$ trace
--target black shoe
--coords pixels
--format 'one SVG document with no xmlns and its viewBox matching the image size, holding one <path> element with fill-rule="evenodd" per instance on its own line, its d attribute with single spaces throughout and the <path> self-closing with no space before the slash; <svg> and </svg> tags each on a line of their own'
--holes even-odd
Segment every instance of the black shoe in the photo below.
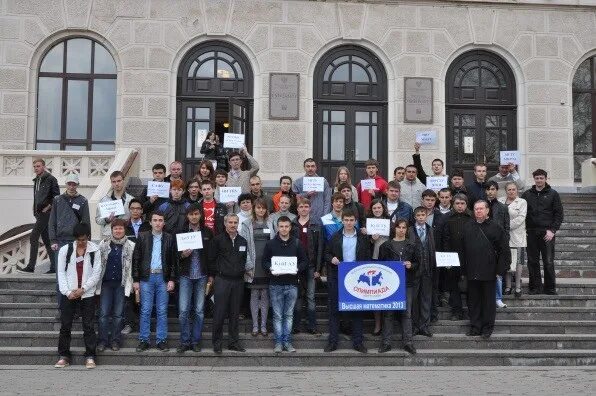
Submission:
<svg viewBox="0 0 596 396">
<path fill-rule="evenodd" d="M 176 348 L 176 352 L 179 353 L 183 353 L 191 349 L 192 348 L 188 345 L 180 345 Z"/>
<path fill-rule="evenodd" d="M 486 340 L 490 339 L 491 335 L 491 333 L 482 333 L 481 336 L 482 339 Z"/>
<path fill-rule="evenodd" d="M 374 336 L 380 336 L 382 331 L 381 329 L 377 331 L 373 331 L 372 334 Z"/>
<path fill-rule="evenodd" d="M 549 291 L 544 291 L 544 294 L 549 295 L 558 295 L 557 291 L 553 290 L 547 290 Z"/>
<path fill-rule="evenodd" d="M 362 344 L 361 344 L 353 347 L 354 350 L 364 354 L 368 353 L 368 351 L 366 347 Z"/>
<path fill-rule="evenodd" d="M 419 331 L 418 334 L 421 335 L 428 337 L 432 337 L 433 335 L 431 331 L 427 329 L 425 329 Z"/>
<path fill-rule="evenodd" d="M 430 321 L 431 324 L 436 324 L 438 321 L 438 317 L 432 317 Z"/>
<path fill-rule="evenodd" d="M 456 321 L 461 320 L 460 317 L 460 315 L 456 313 L 452 313 L 450 319 L 452 321 Z"/>
<path fill-rule="evenodd" d="M 246 349 L 239 345 L 230 345 L 228 348 L 229 350 L 239 352 L 246 352 Z"/>
<path fill-rule="evenodd" d="M 530 289 L 528 293 L 528 294 L 532 295 L 536 295 L 541 294 L 541 291 L 538 289 Z"/>
<path fill-rule="evenodd" d="M 197 352 L 197 353 L 202 351 L 201 345 L 197 343 L 198 344 L 194 344 L 192 347 L 193 352 Z"/>
<path fill-rule="evenodd" d="M 157 343 L 157 349 L 158 349 L 163 352 L 165 352 L 169 351 L 169 348 L 166 341 L 162 341 Z"/>
<path fill-rule="evenodd" d="M 378 352 L 379 353 L 384 353 L 390 351 L 392 349 L 391 345 L 387 344 L 383 344 L 379 347 Z"/>
<path fill-rule="evenodd" d="M 522 295 L 521 289 L 520 291 L 516 291 L 515 290 L 514 295 L 516 298 L 520 298 Z"/>
<path fill-rule="evenodd" d="M 416 348 L 411 344 L 408 344 L 404 345 L 403 349 L 407 352 L 413 355 L 417 353 Z"/>
<path fill-rule="evenodd" d="M 311 335 L 317 336 L 321 336 L 323 334 L 316 329 L 310 329 L 306 331 L 308 332 L 307 333 Z"/>
<path fill-rule="evenodd" d="M 222 355 L 222 350 L 221 346 L 216 346 L 218 347 L 214 347 L 213 350 L 214 354 L 218 355 Z"/>
<path fill-rule="evenodd" d="M 111 346 L 111 350 L 114 351 L 118 351 L 120 350 L 120 346 L 118 342 L 112 342 Z"/>
<path fill-rule="evenodd" d="M 53 269 L 49 269 L 49 270 L 44 273 L 46 274 L 54 274 L 57 272 Z"/>
<path fill-rule="evenodd" d="M 328 343 L 325 347 L 324 350 L 324 352 L 328 353 L 337 350 L 337 344 Z"/>
<path fill-rule="evenodd" d="M 292 331 L 292 334 L 300 334 L 301 332 L 302 331 L 298 328 L 294 328 Z"/>
<path fill-rule="evenodd" d="M 477 331 L 472 329 L 470 329 L 466 332 L 466 336 L 478 336 L 481 334 Z"/>
<path fill-rule="evenodd" d="M 136 351 L 139 352 L 143 352 L 149 349 L 150 348 L 149 343 L 145 342 L 146 341 L 141 341 L 136 348 Z"/>
<path fill-rule="evenodd" d="M 96 348 L 96 351 L 101 353 L 105 351 L 106 347 L 104 344 L 98 344 Z"/>
<path fill-rule="evenodd" d="M 32 273 L 34 272 L 34 268 L 27 265 L 27 266 L 23 268 L 18 268 L 18 266 L 16 271 L 22 273 Z"/>
</svg>

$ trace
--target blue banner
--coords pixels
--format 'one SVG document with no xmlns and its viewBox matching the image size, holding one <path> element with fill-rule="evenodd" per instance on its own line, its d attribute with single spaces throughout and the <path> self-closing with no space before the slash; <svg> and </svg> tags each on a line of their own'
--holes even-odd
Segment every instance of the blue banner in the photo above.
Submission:
<svg viewBox="0 0 596 396">
<path fill-rule="evenodd" d="M 359 262 L 341 262 L 338 267 L 338 311 L 367 311 L 390 310 L 406 310 L 406 285 L 405 268 L 403 262 L 393 261 L 361 261 Z"/>
</svg>

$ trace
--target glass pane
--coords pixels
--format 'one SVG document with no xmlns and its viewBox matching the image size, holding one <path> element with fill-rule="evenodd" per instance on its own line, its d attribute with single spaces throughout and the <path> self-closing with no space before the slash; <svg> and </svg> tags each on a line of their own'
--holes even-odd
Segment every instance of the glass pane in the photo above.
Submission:
<svg viewBox="0 0 596 396">
<path fill-rule="evenodd" d="M 65 150 L 68 151 L 86 151 L 86 146 L 74 145 L 67 145 L 66 147 L 65 145 Z"/>
<path fill-rule="evenodd" d="M 66 139 L 87 139 L 87 121 L 88 99 L 88 81 L 70 80 L 68 83 L 67 110 L 66 131 Z"/>
<path fill-rule="evenodd" d="M 349 81 L 349 64 L 345 64 L 340 66 L 336 69 L 332 75 L 331 81 L 342 81 L 346 82 Z"/>
<path fill-rule="evenodd" d="M 583 152 L 588 153 L 592 151 L 592 106 L 590 93 L 575 93 L 573 96 L 573 134 L 574 152 Z"/>
<path fill-rule="evenodd" d="M 378 145 L 377 138 L 377 128 L 376 126 L 372 126 L 371 129 L 371 136 L 372 154 L 372 158 L 377 158 L 377 143 Z"/>
<path fill-rule="evenodd" d="M 91 45 L 92 41 L 88 39 L 84 39 L 72 39 L 67 41 L 67 73 L 91 73 Z"/>
<path fill-rule="evenodd" d="M 94 74 L 116 74 L 116 66 L 114 61 L 111 55 L 101 44 L 95 43 L 94 68 Z"/>
<path fill-rule="evenodd" d="M 227 63 L 223 61 L 219 60 L 218 59 L 217 66 L 217 76 L 218 78 L 227 79 L 231 79 L 235 78 L 235 73 L 231 66 Z"/>
<path fill-rule="evenodd" d="M 200 62 L 208 58 L 214 57 L 215 55 L 215 53 L 211 51 L 212 52 L 207 52 L 201 55 L 197 58 L 197 61 Z"/>
<path fill-rule="evenodd" d="M 189 107 L 188 109 L 187 107 L 187 120 L 192 120 L 193 118 L 193 108 Z"/>
<path fill-rule="evenodd" d="M 206 133 L 209 131 L 210 127 L 209 128 L 210 122 L 200 121 L 199 122 L 195 122 L 195 130 L 197 134 L 197 136 L 201 135 L 202 137 L 204 133 L 204 137 L 200 140 L 201 145 L 206 138 Z M 205 131 L 206 132 L 201 132 L 201 131 Z"/>
<path fill-rule="evenodd" d="M 476 68 L 466 73 L 462 80 L 461 85 L 461 86 L 465 86 L 472 87 L 478 86 L 479 82 L 479 70 L 480 69 Z"/>
<path fill-rule="evenodd" d="M 323 120 L 324 122 L 328 122 L 329 120 L 329 113 L 331 113 L 327 110 L 324 110 L 323 113 Z"/>
<path fill-rule="evenodd" d="M 481 70 L 482 79 L 481 86 L 484 87 L 499 87 L 499 84 L 497 79 L 493 73 L 485 69 Z"/>
<path fill-rule="evenodd" d="M 97 79 L 94 81 L 93 98 L 92 133 L 93 140 L 108 141 L 115 141 L 116 115 L 116 79 Z"/>
<path fill-rule="evenodd" d="M 187 128 L 186 139 L 186 157 L 191 159 L 192 155 L 192 143 L 193 127 L 193 123 L 191 122 L 187 122 L 186 124 Z"/>
<path fill-rule="evenodd" d="M 331 122 L 345 122 L 345 111 L 331 111 Z"/>
<path fill-rule="evenodd" d="M 40 77 L 39 81 L 37 125 L 37 139 L 48 140 L 60 140 L 61 136 L 61 132 L 62 79 L 58 78 Z"/>
<path fill-rule="evenodd" d="M 485 118 L 485 126 L 488 127 L 498 127 L 499 125 L 499 116 L 495 115 L 487 115 Z"/>
<path fill-rule="evenodd" d="M 209 120 L 210 118 L 210 108 L 208 107 L 199 107 L 195 108 L 195 119 L 205 119 Z"/>
<path fill-rule="evenodd" d="M 364 69 L 360 66 L 356 64 L 352 64 L 352 82 L 370 82 L 368 75 Z"/>
<path fill-rule="evenodd" d="M 45 56 L 40 68 L 40 72 L 63 72 L 63 57 L 64 43 L 60 43 L 52 48 Z"/>
<path fill-rule="evenodd" d="M 92 150 L 95 151 L 114 151 L 115 149 L 115 145 L 113 144 L 92 144 Z"/>
<path fill-rule="evenodd" d="M 329 132 L 329 125 L 323 125 L 323 159 L 328 161 L 329 157 L 328 136 Z"/>
<path fill-rule="evenodd" d="M 233 116 L 236 117 L 241 117 L 242 115 L 242 106 L 235 104 L 233 104 Z"/>
<path fill-rule="evenodd" d="M 486 163 L 497 163 L 499 160 L 500 143 L 499 140 L 499 133 L 495 131 L 486 131 L 485 138 L 485 147 Z"/>
<path fill-rule="evenodd" d="M 236 78 L 240 80 L 241 79 L 243 79 L 243 73 L 241 68 L 239 64 L 238 63 L 234 63 L 233 65 L 236 72 Z"/>
<path fill-rule="evenodd" d="M 369 123 L 369 112 L 357 111 L 356 112 L 356 123 Z"/>
<path fill-rule="evenodd" d="M 590 57 L 581 63 L 574 76 L 573 83 L 573 89 L 591 89 L 591 84 Z"/>
<path fill-rule="evenodd" d="M 190 67 L 188 73 L 188 77 L 190 78 L 194 77 L 194 74 L 198 66 L 198 62 L 194 60 Z"/>
<path fill-rule="evenodd" d="M 232 132 L 238 133 L 242 133 L 245 132 L 243 126 L 244 125 L 241 120 L 237 119 L 234 119 L 233 122 L 233 128 Z"/>
<path fill-rule="evenodd" d="M 369 135 L 369 126 L 359 125 L 355 127 L 355 161 L 365 161 L 370 158 L 369 145 L 370 136 Z"/>
<path fill-rule="evenodd" d="M 342 63 L 350 61 L 348 56 L 342 56 L 337 58 L 332 62 L 335 66 L 340 65 Z"/>
<path fill-rule="evenodd" d="M 36 149 L 39 150 L 60 150 L 60 143 L 37 143 L 36 145 Z"/>
<path fill-rule="evenodd" d="M 372 83 L 376 83 L 377 81 L 376 74 L 372 66 L 368 66 L 367 69 L 371 77 L 371 81 Z"/>
<path fill-rule="evenodd" d="M 218 57 L 226 60 L 230 63 L 233 63 L 235 61 L 234 58 L 226 53 L 222 52 L 218 52 Z"/>
<path fill-rule="evenodd" d="M 345 138 L 345 125 L 331 125 L 331 134 L 330 138 L 331 154 L 331 160 L 344 160 Z"/>
<path fill-rule="evenodd" d="M 464 126 L 475 126 L 476 117 L 472 114 L 467 115 L 463 114 L 462 116 L 461 114 L 461 125 Z"/>
<path fill-rule="evenodd" d="M 208 60 L 201 65 L 197 73 L 197 77 L 204 78 L 214 78 L 215 73 L 214 70 L 214 61 L 212 60 Z"/>
<path fill-rule="evenodd" d="M 375 124 L 377 123 L 377 112 L 372 112 L 372 123 Z"/>
</svg>

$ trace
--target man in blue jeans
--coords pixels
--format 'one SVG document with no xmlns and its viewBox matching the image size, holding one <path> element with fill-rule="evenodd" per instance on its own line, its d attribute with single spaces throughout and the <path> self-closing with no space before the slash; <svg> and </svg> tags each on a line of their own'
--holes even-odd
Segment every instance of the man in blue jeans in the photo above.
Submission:
<svg viewBox="0 0 596 396">
<path fill-rule="evenodd" d="M 291 235 L 292 224 L 290 218 L 282 215 L 277 221 L 278 232 L 274 239 L 268 241 L 264 249 L 262 261 L 263 268 L 270 273 L 270 299 L 273 310 L 273 323 L 275 343 L 274 352 L 281 353 L 284 349 L 289 352 L 296 352 L 291 342 L 294 307 L 298 293 L 298 273 L 306 270 L 308 265 L 308 258 L 300 241 Z M 292 262 L 286 257 L 295 258 L 295 266 Z"/>
<path fill-rule="evenodd" d="M 178 273 L 179 279 L 179 311 L 180 333 L 180 344 L 177 349 L 178 354 L 192 349 L 195 353 L 201 351 L 201 337 L 204 315 L 205 290 L 207 284 L 212 284 L 214 278 L 207 276 L 208 255 L 213 234 L 211 230 L 204 225 L 199 206 L 195 204 L 188 206 L 186 212 L 187 220 L 183 227 L 183 232 L 201 232 L 202 249 L 188 249 L 179 251 Z M 194 305 L 194 321 L 191 329 L 189 317 L 190 311 Z"/>
<path fill-rule="evenodd" d="M 140 290 L 141 304 L 141 315 L 140 320 L 139 343 L 136 350 L 142 352 L 149 349 L 150 323 L 154 302 L 156 306 L 157 321 L 156 328 L 156 340 L 157 348 L 162 351 L 168 351 L 167 340 L 168 325 L 167 321 L 168 293 L 174 291 L 175 267 L 175 241 L 171 234 L 163 232 L 164 222 L 164 215 L 160 212 L 153 212 L 151 216 L 150 223 L 152 228 L 150 232 L 139 233 L 133 255 L 133 265 L 132 276 L 134 281 L 133 286 L 135 290 Z"/>
</svg>

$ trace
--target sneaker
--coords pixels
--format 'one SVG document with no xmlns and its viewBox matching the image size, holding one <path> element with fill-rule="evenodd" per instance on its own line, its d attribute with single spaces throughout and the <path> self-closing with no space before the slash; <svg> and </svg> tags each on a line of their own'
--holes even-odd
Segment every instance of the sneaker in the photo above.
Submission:
<svg viewBox="0 0 596 396">
<path fill-rule="evenodd" d="M 111 350 L 114 351 L 118 351 L 120 350 L 120 346 L 119 343 L 114 341 L 115 342 L 112 342 L 111 346 Z"/>
<path fill-rule="evenodd" d="M 65 358 L 60 358 L 56 363 L 54 366 L 56 368 L 64 368 L 68 366 L 69 366 L 69 360 Z"/>
<path fill-rule="evenodd" d="M 292 353 L 296 352 L 296 350 L 291 343 L 289 343 L 285 345 L 284 349 L 288 352 Z"/>
<path fill-rule="evenodd" d="M 85 367 L 88 369 L 92 369 L 96 368 L 96 364 L 94 359 L 92 358 L 87 358 L 85 363 Z"/>
<path fill-rule="evenodd" d="M 502 300 L 496 300 L 496 306 L 499 308 L 507 308 L 507 305 L 502 302 Z"/>
<path fill-rule="evenodd" d="M 176 350 L 177 353 L 183 353 L 191 349 L 192 348 L 188 345 L 179 345 Z"/>
<path fill-rule="evenodd" d="M 317 336 L 321 336 L 322 334 L 321 332 L 316 329 L 310 329 L 306 331 L 308 332 L 307 333 L 311 335 Z"/>
<path fill-rule="evenodd" d="M 281 344 L 275 344 L 275 346 L 273 352 L 277 354 L 282 352 L 283 350 L 283 348 Z"/>
<path fill-rule="evenodd" d="M 132 331 L 132 327 L 129 325 L 125 325 L 122 330 L 121 333 L 124 334 L 130 334 Z"/>
<path fill-rule="evenodd" d="M 161 341 L 157 343 L 157 347 L 160 351 L 165 352 L 169 351 L 169 348 L 166 341 Z"/>
<path fill-rule="evenodd" d="M 105 351 L 106 347 L 104 344 L 98 344 L 96 348 L 96 351 L 101 353 Z"/>
<path fill-rule="evenodd" d="M 34 272 L 34 268 L 27 265 L 27 266 L 23 268 L 19 268 L 17 267 L 16 271 L 20 273 L 32 273 Z"/>
<path fill-rule="evenodd" d="M 136 351 L 139 352 L 143 352 L 149 349 L 150 347 L 148 342 L 144 341 L 140 341 L 137 347 L 136 346 Z"/>
</svg>

